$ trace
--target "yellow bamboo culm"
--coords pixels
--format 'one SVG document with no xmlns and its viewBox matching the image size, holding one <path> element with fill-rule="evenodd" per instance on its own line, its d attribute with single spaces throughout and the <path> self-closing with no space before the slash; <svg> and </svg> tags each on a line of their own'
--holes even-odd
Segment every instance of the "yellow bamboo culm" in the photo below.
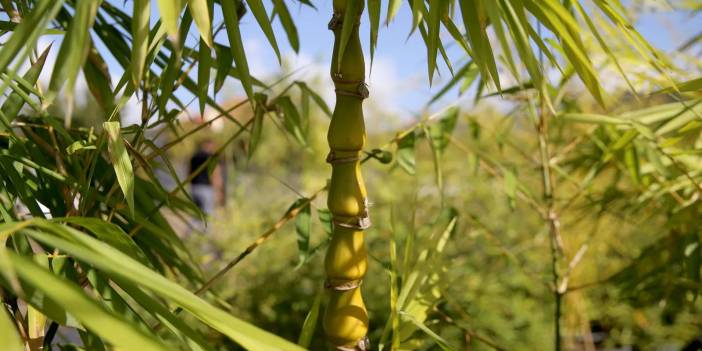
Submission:
<svg viewBox="0 0 702 351">
<path fill-rule="evenodd" d="M 366 336 L 368 329 L 368 317 L 361 293 L 361 282 L 367 270 L 367 254 L 364 239 L 364 231 L 370 224 L 368 213 L 368 203 L 360 166 L 360 156 L 366 139 L 362 103 L 369 94 L 365 82 L 365 64 L 358 31 L 364 1 L 355 0 L 358 4 L 350 37 L 340 61 L 339 54 L 343 21 L 349 0 L 333 0 L 334 14 L 329 26 L 335 35 L 334 49 L 330 73 L 336 89 L 336 104 L 327 137 L 330 150 L 327 160 L 332 166 L 332 174 L 328 198 L 328 207 L 333 216 L 333 236 L 325 258 L 326 286 L 331 296 L 324 317 L 323 326 L 329 341 L 337 350 L 366 350 L 368 346 Z"/>
</svg>

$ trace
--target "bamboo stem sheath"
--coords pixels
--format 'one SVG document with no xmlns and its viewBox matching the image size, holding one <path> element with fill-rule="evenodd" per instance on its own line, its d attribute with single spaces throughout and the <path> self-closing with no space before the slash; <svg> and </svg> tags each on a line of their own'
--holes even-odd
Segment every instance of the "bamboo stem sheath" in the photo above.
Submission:
<svg viewBox="0 0 702 351">
<path fill-rule="evenodd" d="M 367 254 L 364 239 L 364 231 L 370 224 L 367 205 L 367 195 L 360 168 L 360 157 L 366 139 L 362 103 L 369 94 L 365 84 L 365 64 L 359 36 L 359 24 L 363 9 L 363 1 L 358 1 L 357 13 L 352 17 L 354 21 L 350 36 L 343 52 L 343 57 L 339 57 L 342 38 L 342 20 L 351 18 L 345 14 L 349 0 L 333 0 L 334 14 L 328 28 L 333 31 L 335 38 L 331 69 L 331 75 L 336 89 L 336 104 L 327 137 L 330 150 L 327 161 L 333 166 L 328 198 L 328 207 L 333 216 L 333 236 L 325 258 L 326 286 L 330 295 L 329 303 L 324 316 L 323 326 L 329 342 L 338 350 L 363 350 L 367 348 L 366 334 L 368 330 L 368 317 L 361 293 L 361 282 L 367 270 Z"/>
</svg>

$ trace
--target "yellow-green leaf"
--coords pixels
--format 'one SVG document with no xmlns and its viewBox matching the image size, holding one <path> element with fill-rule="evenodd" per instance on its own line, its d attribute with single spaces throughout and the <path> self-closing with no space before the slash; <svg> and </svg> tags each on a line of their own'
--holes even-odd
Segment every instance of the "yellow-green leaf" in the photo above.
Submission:
<svg viewBox="0 0 702 351">
<path fill-rule="evenodd" d="M 108 147 L 111 161 L 112 161 L 116 176 L 130 210 L 133 215 L 134 211 L 134 177 L 132 165 L 123 140 L 121 135 L 119 122 L 104 122 L 103 126 L 108 138 Z"/>
<path fill-rule="evenodd" d="M 188 0 L 188 6 L 191 14 L 195 22 L 200 34 L 202 40 L 206 43 L 208 47 L 212 47 L 213 43 L 212 35 L 211 22 L 211 13 L 210 6 L 208 6 L 208 0 Z"/>
</svg>

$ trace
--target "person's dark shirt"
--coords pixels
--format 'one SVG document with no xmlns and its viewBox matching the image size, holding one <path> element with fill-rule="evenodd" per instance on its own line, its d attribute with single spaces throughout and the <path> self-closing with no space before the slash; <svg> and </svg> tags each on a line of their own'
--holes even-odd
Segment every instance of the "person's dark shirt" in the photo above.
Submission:
<svg viewBox="0 0 702 351">
<path fill-rule="evenodd" d="M 206 151 L 202 150 L 198 150 L 190 159 L 190 175 L 194 172 L 204 164 L 205 164 L 212 155 L 212 154 Z M 191 184 L 211 185 L 211 180 L 208 172 L 206 168 L 199 173 L 191 180 Z"/>
</svg>

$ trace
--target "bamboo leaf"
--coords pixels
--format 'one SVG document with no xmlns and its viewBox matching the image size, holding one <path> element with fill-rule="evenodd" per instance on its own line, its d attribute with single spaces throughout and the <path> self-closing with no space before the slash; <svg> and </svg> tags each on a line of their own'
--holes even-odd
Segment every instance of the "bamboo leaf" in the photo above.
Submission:
<svg viewBox="0 0 702 351">
<path fill-rule="evenodd" d="M 0 308 L 0 338 L 3 342 L 3 347 L 8 351 L 25 351 L 23 346 L 20 338 L 14 325 L 7 314 L 7 310 L 3 307 L 4 308 Z"/>
<path fill-rule="evenodd" d="M 219 44 L 215 44 L 217 59 L 217 71 L 215 79 L 214 88 L 215 94 L 220 91 L 228 74 L 232 67 L 233 59 L 230 48 Z"/>
<path fill-rule="evenodd" d="M 263 94 L 257 93 L 256 96 L 256 102 L 254 105 L 254 118 L 251 132 L 251 136 L 249 140 L 248 149 L 248 158 L 251 159 L 259 143 L 262 134 L 264 118 L 266 113 L 267 113 L 266 108 L 267 96 Z"/>
<path fill-rule="evenodd" d="M 83 67 L 83 72 L 85 76 L 87 85 L 90 92 L 105 113 L 108 114 L 113 110 L 114 106 L 114 95 L 113 95 L 111 79 L 107 65 L 98 52 L 94 47 L 91 47 L 86 61 Z"/>
<path fill-rule="evenodd" d="M 280 107 L 280 112 L 282 112 L 284 125 L 289 134 L 291 135 L 303 146 L 307 144 L 306 140 L 306 136 L 304 132 L 305 128 L 303 126 L 304 124 L 297 109 L 288 96 L 283 96 L 276 99 L 275 104 Z"/>
<path fill-rule="evenodd" d="M 38 1 L 33 9 L 14 29 L 9 39 L 3 43 L 2 50 L 0 50 L 0 72 L 8 72 L 7 66 L 19 56 L 20 49 L 33 47 L 35 41 L 39 34 L 45 29 L 48 22 L 52 20 L 63 4 L 65 0 L 45 0 Z"/>
<path fill-rule="evenodd" d="M 178 19 L 183 6 L 181 2 L 183 0 L 157 0 L 159 11 L 161 15 L 161 20 L 165 27 L 169 35 L 174 42 L 176 42 L 179 40 L 178 23 Z M 186 35 L 183 32 L 182 35 Z"/>
<path fill-rule="evenodd" d="M 423 323 L 419 321 L 411 315 L 403 311 L 400 311 L 400 315 L 405 319 L 409 321 L 433 339 L 439 346 L 442 350 L 447 351 L 457 351 L 457 349 L 452 346 L 443 338 L 437 334 L 429 328 Z"/>
<path fill-rule="evenodd" d="M 112 161 L 116 176 L 132 215 L 134 214 L 134 177 L 132 165 L 120 132 L 120 122 L 104 122 L 103 127 L 107 135 L 108 141 L 108 147 L 111 161 Z"/>
<path fill-rule="evenodd" d="M 212 48 L 213 42 L 211 24 L 214 0 L 188 0 L 188 5 L 191 15 L 195 22 L 196 26 L 199 30 L 200 36 L 207 46 L 208 48 Z"/>
<path fill-rule="evenodd" d="M 332 227 L 333 229 L 332 220 L 332 216 L 331 212 L 327 209 L 323 209 L 321 208 L 317 210 L 317 215 L 319 220 L 322 225 L 322 227 L 329 238 L 332 236 Z"/>
<path fill-rule="evenodd" d="M 415 175 L 416 160 L 415 157 L 415 132 L 410 132 L 397 141 L 397 147 L 396 156 L 397 164 L 410 175 Z"/>
<path fill-rule="evenodd" d="M 385 23 L 387 25 L 389 25 L 397 14 L 401 6 L 402 2 L 401 0 L 389 0 L 388 2 L 387 15 Z"/>
<path fill-rule="evenodd" d="M 34 230 L 29 230 L 25 232 L 33 238 L 73 255 L 77 258 L 90 264 L 109 275 L 137 284 L 174 303 L 189 312 L 197 318 L 235 341 L 245 348 L 252 350 L 302 350 L 302 348 L 275 335 L 264 331 L 232 316 L 227 312 L 216 308 L 179 285 L 150 270 L 119 251 L 91 237 L 68 227 L 54 228 L 55 233 L 66 239 Z M 110 330 L 111 335 L 117 335 L 114 330 Z M 150 348 L 126 348 L 130 349 L 152 349 Z"/>
<path fill-rule="evenodd" d="M 322 298 L 324 295 L 324 289 L 320 289 L 316 295 L 311 308 L 306 317 L 303 324 L 299 338 L 297 344 L 305 348 L 309 348 L 316 329 L 318 318 L 319 316 Z"/>
<path fill-rule="evenodd" d="M 379 26 L 380 22 L 381 0 L 367 0 L 368 13 L 370 25 L 370 59 L 371 57 L 370 65 L 372 71 L 372 69 L 374 56 L 377 45 L 378 35 Z"/>
<path fill-rule="evenodd" d="M 305 82 L 301 81 L 294 82 L 299 86 L 301 90 L 309 95 L 326 115 L 330 118 L 332 117 L 332 111 L 322 97 L 309 87 Z"/>
<path fill-rule="evenodd" d="M 135 87 L 139 87 L 144 70 L 146 58 L 148 52 L 151 8 L 151 0 L 135 0 L 133 8 L 132 33 L 133 40 L 132 45 L 131 59 L 132 81 Z"/>
<path fill-rule="evenodd" d="M 600 124 L 627 124 L 628 122 L 624 120 L 617 118 L 603 115 L 587 113 L 567 113 L 560 116 L 567 120 L 571 121 L 587 123 Z"/>
<path fill-rule="evenodd" d="M 301 198 L 296 201 L 290 208 L 288 212 L 293 209 L 299 209 L 295 222 L 295 226 L 297 238 L 298 252 L 298 266 L 302 265 L 307 259 L 310 253 L 309 243 L 310 245 L 311 217 L 311 209 L 309 199 Z"/>
<path fill-rule="evenodd" d="M 135 328 L 131 324 L 112 313 L 96 302 L 87 297 L 81 289 L 56 276 L 29 259 L 11 252 L 10 257 L 14 266 L 24 283 L 39 289 L 51 299 L 66 306 L 79 321 L 97 334 L 117 347 L 129 350 L 168 350 L 170 349 L 153 337 Z"/>
<path fill-rule="evenodd" d="M 279 15 L 279 19 L 287 36 L 289 42 L 291 46 L 296 53 L 299 52 L 299 37 L 298 32 L 292 17 L 286 5 L 285 4 L 284 0 L 273 0 L 274 8 L 274 12 Z"/>
<path fill-rule="evenodd" d="M 252 85 L 252 79 L 250 75 L 248 64 L 240 32 L 240 24 L 235 1 L 224 1 L 221 3 L 222 7 L 222 11 L 230 44 L 230 47 L 239 77 L 247 96 L 252 101 L 254 97 Z"/>
<path fill-rule="evenodd" d="M 2 112 L 4 117 L 9 119 L 7 121 L 7 125 L 14 120 L 24 105 L 26 100 L 21 97 L 18 92 L 12 92 L 5 101 L 0 109 Z M 33 65 L 27 70 L 23 76 L 23 79 L 30 84 L 35 85 L 42 70 L 51 47 L 49 45 L 37 59 Z M 0 131 L 4 130 L 5 128 L 4 124 L 0 124 Z"/>
<path fill-rule="evenodd" d="M 273 29 L 266 11 L 264 6 L 262 0 L 246 0 L 252 13 L 257 21 L 261 29 L 264 33 L 275 53 L 279 63 L 282 62 L 280 53 Z"/>
<path fill-rule="evenodd" d="M 200 115 L 203 116 L 205 108 L 207 104 L 207 100 L 210 81 L 210 75 L 212 67 L 212 62 L 211 49 L 212 43 L 206 43 L 204 39 L 199 42 L 198 61 L 198 100 L 200 108 Z M 214 4 L 214 0 L 206 0 L 210 9 L 210 13 L 212 12 Z M 197 25 L 197 18 L 195 18 L 196 23 Z"/>
<path fill-rule="evenodd" d="M 427 21 L 427 25 L 428 29 L 427 38 L 428 68 L 429 80 L 430 85 L 431 85 L 436 67 L 436 61 L 439 47 L 440 23 L 444 8 L 448 3 L 444 0 L 437 0 L 437 1 L 430 3 Z"/>
<path fill-rule="evenodd" d="M 57 56 L 55 64 L 55 68 L 52 73 L 46 100 L 50 101 L 54 98 L 65 84 L 66 88 L 65 92 L 69 105 L 66 117 L 66 125 L 70 124 L 73 91 L 77 77 L 79 71 L 83 66 L 88 54 L 90 40 L 89 31 L 94 22 L 98 7 L 102 0 L 86 0 L 76 3 L 75 13 L 68 27 L 67 33 L 62 43 Z"/>
</svg>

